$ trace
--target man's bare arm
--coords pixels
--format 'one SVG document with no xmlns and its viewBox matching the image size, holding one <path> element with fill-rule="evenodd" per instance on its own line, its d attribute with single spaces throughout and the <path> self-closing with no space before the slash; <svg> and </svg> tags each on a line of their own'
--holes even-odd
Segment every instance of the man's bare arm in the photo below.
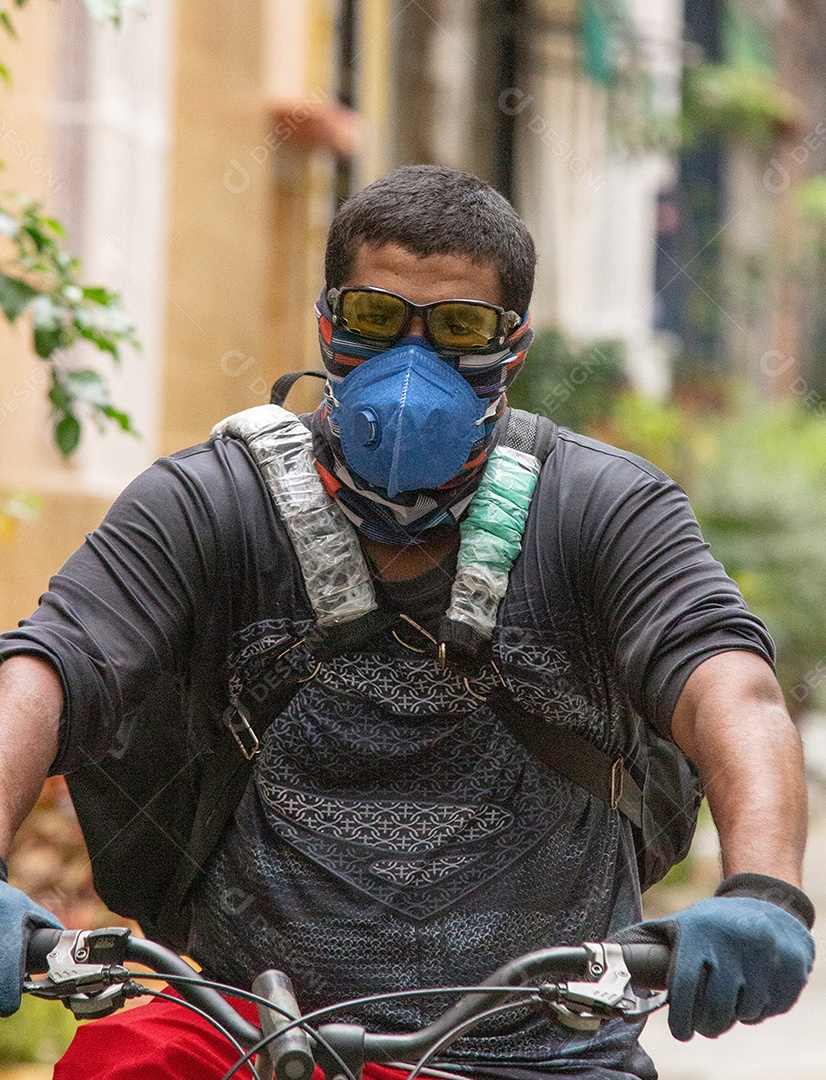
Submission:
<svg viewBox="0 0 826 1080">
<path fill-rule="evenodd" d="M 62 687 L 57 672 L 46 662 L 32 656 L 18 655 L 10 658 L 0 665 L 0 853 L 5 857 L 13 835 L 36 801 L 50 767 L 57 753 L 59 723 L 63 705 Z"/>
<path fill-rule="evenodd" d="M 691 674 L 678 701 L 671 725 L 674 739 L 700 770 L 721 844 L 724 876 L 749 872 L 780 878 L 800 888 L 807 822 L 807 801 L 801 740 L 787 712 L 779 686 L 768 664 L 754 653 L 733 650 L 707 659 Z"/>
</svg>

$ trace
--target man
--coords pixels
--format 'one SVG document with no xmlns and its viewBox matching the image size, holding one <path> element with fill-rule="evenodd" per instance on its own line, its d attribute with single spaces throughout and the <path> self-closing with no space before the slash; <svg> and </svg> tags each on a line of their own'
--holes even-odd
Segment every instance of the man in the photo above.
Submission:
<svg viewBox="0 0 826 1080">
<path fill-rule="evenodd" d="M 771 642 L 703 543 L 682 491 L 658 470 L 633 456 L 563 430 L 542 471 L 496 621 L 489 662 L 470 675 L 442 666 L 435 646 L 456 573 L 459 529 L 502 436 L 506 389 L 524 360 L 535 256 L 531 237 L 507 201 L 475 177 L 436 166 L 398 169 L 345 203 L 331 227 L 318 315 L 327 381 L 323 406 L 307 419 L 315 465 L 329 495 L 355 527 L 381 612 L 404 616 L 377 622 L 373 634 L 319 658 L 312 645 L 311 554 L 295 561 L 308 514 L 291 523 L 275 508 L 248 444 L 230 432 L 155 465 L 127 489 L 100 527 L 62 569 L 32 619 L 0 642 L 2 841 L 6 847 L 49 771 L 70 771 L 106 755 L 120 721 L 164 674 L 176 676 L 190 719 L 220 718 L 245 686 L 266 684 L 288 667 L 299 689 L 263 735 L 251 783 L 192 893 L 189 950 L 211 974 L 241 987 L 268 965 L 288 970 L 304 1011 L 344 998 L 421 986 L 472 984 L 515 955 L 546 945 L 607 939 L 640 918 L 639 884 L 629 824 L 614 808 L 540 762 L 509 734 L 485 696 L 498 679 L 526 712 L 609 751 L 628 742 L 636 716 L 672 737 L 701 771 L 722 843 L 724 878 L 719 894 L 635 935 L 678 944 L 672 964 L 670 1022 L 677 1038 L 719 1034 L 737 1020 L 752 1023 L 792 1006 L 812 966 L 811 904 L 800 890 L 806 807 L 800 745 L 771 670 Z M 637 1043 L 640 1026 L 617 1021 L 586 1037 L 528 1013 L 491 1021 L 439 1058 L 441 1068 L 481 1076 L 649 1080 L 657 1074 Z M 163 1006 L 149 1006 L 84 1027 L 55 1077 L 218 1076 L 209 1035 Z M 49 916 L 4 885 L 0 913 L 5 940 L 0 1009 L 15 1008 L 25 927 Z M 369 1006 L 361 1020 L 378 1031 L 413 1029 L 428 1015 L 427 1005 L 409 1001 Z"/>
</svg>

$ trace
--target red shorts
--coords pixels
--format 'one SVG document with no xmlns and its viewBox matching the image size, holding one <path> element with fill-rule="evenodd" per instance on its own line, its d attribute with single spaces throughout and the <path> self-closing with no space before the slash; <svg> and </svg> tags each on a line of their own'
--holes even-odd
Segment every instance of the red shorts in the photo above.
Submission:
<svg viewBox="0 0 826 1080">
<path fill-rule="evenodd" d="M 177 1003 L 156 1000 L 80 1026 L 70 1047 L 55 1067 L 53 1080 L 215 1080 L 220 1080 L 240 1055 L 207 1021 Z M 368 1064 L 364 1070 L 364 1080 L 402 1080 L 406 1073 L 385 1066 Z M 233 1004 L 239 1013 L 252 1022 L 257 1023 L 257 1009 L 250 1003 L 233 999 Z M 234 1074 L 239 1080 L 252 1080 L 252 1072 L 246 1066 Z M 313 1080 L 323 1080 L 321 1072 L 317 1067 Z"/>
</svg>

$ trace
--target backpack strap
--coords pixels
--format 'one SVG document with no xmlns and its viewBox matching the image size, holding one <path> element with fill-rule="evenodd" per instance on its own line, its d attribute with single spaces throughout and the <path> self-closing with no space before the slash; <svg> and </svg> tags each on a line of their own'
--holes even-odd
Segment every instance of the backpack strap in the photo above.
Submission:
<svg viewBox="0 0 826 1080">
<path fill-rule="evenodd" d="M 315 369 L 290 372 L 278 378 L 271 388 L 270 403 L 279 406 L 283 406 L 290 391 L 299 378 L 306 376 L 310 376 L 322 379 L 327 378 L 326 372 L 319 371 Z"/>
<path fill-rule="evenodd" d="M 541 468 L 555 446 L 558 429 L 550 419 L 509 407 L 505 417 L 505 435 L 491 453 L 480 484 L 460 526 L 462 539 L 450 604 L 438 628 L 440 663 L 462 669 L 478 665 L 487 658 L 499 605 L 507 589 L 510 571 L 519 554 L 531 501 Z"/>
<path fill-rule="evenodd" d="M 564 776 L 624 815 L 638 828 L 642 828 L 643 798 L 641 790 L 629 771 L 622 756 L 612 757 L 578 734 L 547 722 L 521 708 L 502 685 L 488 695 L 486 701 L 517 741 L 548 767 Z"/>
<path fill-rule="evenodd" d="M 556 445 L 558 433 L 558 427 L 553 421 L 544 416 L 515 408 L 509 407 L 506 416 L 506 427 L 503 442 L 507 447 L 533 455 L 542 466 Z"/>
<path fill-rule="evenodd" d="M 255 458 L 290 537 L 318 623 L 309 636 L 316 654 L 322 659 L 359 646 L 394 622 L 397 615 L 379 610 L 372 581 L 355 531 L 336 501 L 324 489 L 314 465 L 311 434 L 295 415 L 275 404 L 254 407 L 225 419 L 213 428 L 212 436 L 228 435 L 243 438 Z M 483 659 L 491 639 L 498 607 L 507 587 L 509 572 L 519 553 L 530 501 L 542 465 L 555 446 L 557 427 L 552 421 L 518 409 L 506 410 L 504 437 L 492 452 L 462 527 L 462 542 L 450 605 L 439 629 L 439 662 L 459 665 Z M 283 399 L 300 372 L 282 377 L 273 388 L 273 399 Z"/>
<path fill-rule="evenodd" d="M 512 735 L 542 763 L 564 776 L 627 817 L 638 827 L 642 826 L 642 792 L 629 771 L 622 756 L 612 757 L 578 734 L 548 723 L 524 710 L 514 699 L 503 684 L 488 695 L 487 702 Z M 517 451 L 531 454 L 542 464 L 555 447 L 558 431 L 557 426 L 547 418 L 516 409 L 510 409 L 504 443 Z"/>
<path fill-rule="evenodd" d="M 254 457 L 288 534 L 299 563 L 306 590 L 319 626 L 326 627 L 370 616 L 378 607 L 372 581 L 355 532 L 337 502 L 326 493 L 315 465 L 311 434 L 296 416 L 279 406 L 270 404 L 251 408 L 223 420 L 212 429 L 211 436 L 228 435 L 243 439 Z"/>
</svg>

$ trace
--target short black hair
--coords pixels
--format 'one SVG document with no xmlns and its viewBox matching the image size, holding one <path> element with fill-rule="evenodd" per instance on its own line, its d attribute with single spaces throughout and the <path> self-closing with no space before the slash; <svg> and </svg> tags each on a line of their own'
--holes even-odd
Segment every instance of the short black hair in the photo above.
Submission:
<svg viewBox="0 0 826 1080">
<path fill-rule="evenodd" d="M 522 315 L 527 311 L 533 288 L 536 254 L 533 239 L 511 204 L 495 189 L 473 174 L 440 165 L 411 165 L 394 170 L 345 201 L 336 214 L 330 228 L 326 250 L 325 269 L 327 287 L 339 287 L 347 278 L 360 245 L 396 244 L 419 256 L 451 254 L 466 256 L 479 264 L 491 264 L 499 274 L 503 306 Z"/>
</svg>

